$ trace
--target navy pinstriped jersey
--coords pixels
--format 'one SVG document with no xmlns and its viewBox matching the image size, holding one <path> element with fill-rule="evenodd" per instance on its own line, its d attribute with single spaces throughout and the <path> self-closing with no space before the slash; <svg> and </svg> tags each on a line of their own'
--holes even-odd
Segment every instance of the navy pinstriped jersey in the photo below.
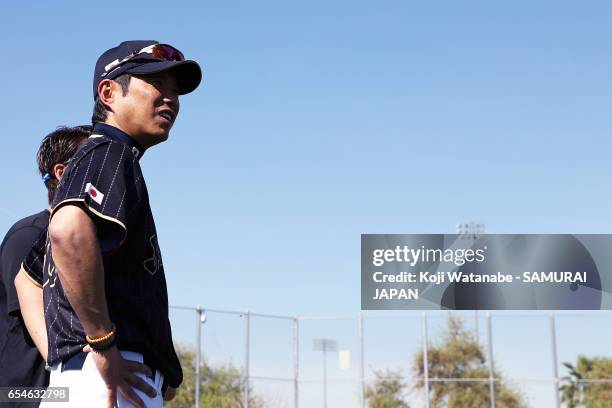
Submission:
<svg viewBox="0 0 612 408">
<path fill-rule="evenodd" d="M 48 220 L 47 225 L 41 232 L 39 236 L 34 242 L 30 251 L 24 259 L 22 263 L 22 266 L 27 275 L 36 286 L 42 287 L 44 281 L 43 272 L 44 259 L 45 255 L 48 231 Z"/>
<path fill-rule="evenodd" d="M 72 159 L 58 187 L 52 207 L 51 217 L 62 205 L 76 205 L 84 209 L 95 222 L 103 256 L 106 296 L 110 318 L 117 328 L 117 344 L 120 349 L 141 352 L 144 356 L 144 361 L 164 374 L 168 385 L 176 387 L 182 382 L 182 371 L 173 345 L 169 320 L 166 281 L 153 218 L 149 204 L 147 189 L 138 160 L 141 152 L 127 135 L 114 127 L 97 124 L 94 128 L 93 134 Z M 49 342 L 48 363 L 52 365 L 81 351 L 86 342 L 84 330 L 64 293 L 53 259 L 52 249 L 47 238 L 45 260 L 43 268 L 45 316 Z"/>
</svg>

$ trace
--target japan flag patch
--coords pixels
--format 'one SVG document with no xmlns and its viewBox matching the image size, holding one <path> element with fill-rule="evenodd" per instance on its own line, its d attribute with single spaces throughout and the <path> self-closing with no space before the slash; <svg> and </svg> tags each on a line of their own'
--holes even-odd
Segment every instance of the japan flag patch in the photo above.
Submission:
<svg viewBox="0 0 612 408">
<path fill-rule="evenodd" d="M 104 194 L 100 192 L 97 188 L 90 183 L 87 183 L 86 188 L 85 186 L 85 191 L 97 204 L 101 205 L 102 202 L 104 197 Z"/>
</svg>

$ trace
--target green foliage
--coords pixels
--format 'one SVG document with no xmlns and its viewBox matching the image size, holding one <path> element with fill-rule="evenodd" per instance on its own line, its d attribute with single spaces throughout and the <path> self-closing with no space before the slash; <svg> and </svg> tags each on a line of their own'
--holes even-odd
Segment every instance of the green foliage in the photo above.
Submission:
<svg viewBox="0 0 612 408">
<path fill-rule="evenodd" d="M 200 391 L 200 408 L 243 408 L 243 393 L 244 379 L 241 372 L 230 364 L 218 367 L 212 367 L 202 362 L 200 370 L 201 374 Z M 164 404 L 165 408 L 193 408 L 195 404 L 195 381 L 196 375 L 195 352 L 187 348 L 177 346 L 177 353 L 183 369 L 184 379 L 174 399 Z M 250 397 L 249 408 L 260 408 L 264 406 L 263 401 L 257 397 Z"/>
<path fill-rule="evenodd" d="M 608 382 L 588 382 L 588 380 L 601 380 L 607 379 L 612 380 L 612 358 L 589 358 L 585 356 L 578 356 L 576 367 L 566 362 L 562 364 L 568 369 L 570 375 L 562 378 L 563 383 L 560 389 L 561 391 L 562 401 L 566 403 L 568 408 L 586 407 L 587 408 L 612 408 L 612 383 Z M 578 381 L 587 380 L 583 382 Z"/>
<path fill-rule="evenodd" d="M 365 397 L 369 408 L 409 408 L 408 403 L 404 402 L 401 396 L 404 386 L 402 382 L 403 379 L 399 371 L 394 371 L 388 370 L 384 372 L 380 371 L 374 371 L 376 378 L 373 384 L 366 387 L 365 392 Z"/>
<path fill-rule="evenodd" d="M 488 378 L 489 372 L 482 348 L 475 340 L 471 333 L 463 328 L 463 322 L 457 317 L 450 315 L 448 320 L 447 327 L 440 344 L 428 346 L 428 372 L 429 378 L 451 378 L 455 379 Z M 490 390 L 488 381 L 457 382 L 429 381 L 430 405 L 435 408 L 470 408 L 490 407 Z M 522 408 L 527 406 L 522 395 L 504 382 L 500 372 L 494 371 L 496 408 Z M 419 350 L 414 357 L 413 367 L 420 378 L 414 388 L 422 391 L 424 387 L 423 379 L 424 375 L 423 352 Z"/>
</svg>

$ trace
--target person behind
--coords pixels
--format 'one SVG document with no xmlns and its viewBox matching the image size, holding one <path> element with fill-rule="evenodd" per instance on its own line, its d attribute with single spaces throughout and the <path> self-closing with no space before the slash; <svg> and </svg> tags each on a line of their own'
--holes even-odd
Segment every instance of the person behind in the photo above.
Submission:
<svg viewBox="0 0 612 408">
<path fill-rule="evenodd" d="M 0 387 L 47 387 L 50 375 L 45 369 L 45 362 L 47 351 L 42 312 L 42 287 L 33 285 L 28 279 L 28 289 L 32 289 L 32 295 L 26 305 L 19 302 L 17 284 L 26 278 L 18 272 L 23 260 L 35 241 L 45 240 L 49 217 L 49 210 L 45 210 L 16 222 L 8 231 L 0 247 L 0 329 L 0 340 Z M 48 202 L 51 203 L 59 180 L 65 167 L 80 145 L 90 135 L 90 127 L 62 127 L 47 135 L 43 140 L 37 154 L 38 167 L 47 190 Z M 38 311 L 38 331 L 28 332 L 24 325 L 26 311 L 28 307 L 36 307 Z M 11 403 L 12 407 L 27 406 L 38 406 L 38 403 Z"/>
<path fill-rule="evenodd" d="M 165 274 L 146 186 L 139 163 L 146 149 L 166 140 L 179 112 L 179 96 L 193 91 L 201 82 L 201 70 L 196 62 L 188 60 L 174 47 L 154 41 L 126 41 L 102 54 L 96 63 L 93 85 L 94 104 L 93 135 L 75 156 L 65 172 L 52 205 L 44 268 L 44 280 L 49 282 L 44 288 L 45 318 L 49 341 L 48 363 L 51 367 L 50 386 L 69 386 L 71 406 L 108 407 L 146 406 L 162 407 L 162 398 L 171 399 L 182 381 L 182 370 L 172 342 Z M 150 369 L 149 375 L 127 376 L 125 367 L 131 361 L 144 362 Z M 140 383 L 150 384 L 157 392 L 146 394 L 132 388 Z M 60 407 L 55 402 L 49 407 Z"/>
</svg>

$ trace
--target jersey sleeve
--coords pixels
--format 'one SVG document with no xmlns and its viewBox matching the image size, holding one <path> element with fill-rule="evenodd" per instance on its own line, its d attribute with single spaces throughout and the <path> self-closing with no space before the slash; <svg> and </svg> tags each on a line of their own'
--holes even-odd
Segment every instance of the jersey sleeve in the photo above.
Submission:
<svg viewBox="0 0 612 408">
<path fill-rule="evenodd" d="M 127 233 L 128 219 L 141 200 L 138 187 L 142 177 L 133 154 L 127 145 L 104 138 L 90 142 L 79 151 L 65 172 L 56 192 L 52 207 L 51 218 L 59 208 L 65 205 L 77 205 L 83 208 L 92 218 L 96 224 L 99 241 L 103 252 L 111 252 L 121 245 Z"/>
<path fill-rule="evenodd" d="M 22 266 L 27 276 L 33 284 L 42 288 L 43 284 L 43 267 L 47 241 L 47 229 L 44 229 L 34 243 L 30 251 L 23 261 Z"/>
<path fill-rule="evenodd" d="M 6 305 L 8 314 L 14 314 L 20 310 L 19 302 L 16 289 L 14 282 L 16 276 L 19 271 L 25 253 L 32 245 L 33 239 L 39 231 L 32 227 L 26 227 L 15 231 L 5 243 L 2 249 L 1 264 L 3 285 L 6 291 Z"/>
</svg>

